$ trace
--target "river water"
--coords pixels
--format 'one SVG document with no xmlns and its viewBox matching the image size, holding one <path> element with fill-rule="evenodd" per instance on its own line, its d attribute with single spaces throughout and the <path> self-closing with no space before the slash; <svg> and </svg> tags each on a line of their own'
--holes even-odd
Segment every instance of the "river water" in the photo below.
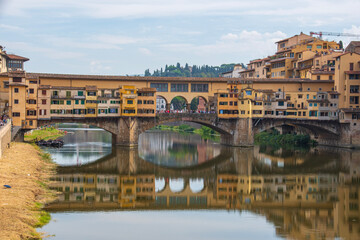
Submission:
<svg viewBox="0 0 360 240">
<path fill-rule="evenodd" d="M 204 140 L 198 135 L 159 131 L 149 131 L 140 136 L 138 148 L 111 147 L 111 134 L 99 129 L 70 124 L 59 126 L 70 133 L 64 137 L 65 146 L 59 149 L 46 149 L 58 165 L 57 174 L 52 177 L 51 188 L 58 192 L 58 200 L 45 207 L 52 215 L 51 222 L 39 230 L 53 236 L 49 239 L 228 239 L 360 239 L 359 185 L 360 181 L 360 151 L 322 147 L 290 150 L 256 146 L 252 148 L 236 148 L 226 147 L 210 140 Z"/>
</svg>

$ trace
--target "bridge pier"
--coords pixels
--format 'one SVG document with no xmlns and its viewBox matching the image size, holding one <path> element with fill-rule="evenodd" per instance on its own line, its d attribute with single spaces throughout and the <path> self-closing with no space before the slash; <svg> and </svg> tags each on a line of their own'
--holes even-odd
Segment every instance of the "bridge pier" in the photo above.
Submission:
<svg viewBox="0 0 360 240">
<path fill-rule="evenodd" d="M 139 122 L 138 118 L 134 118 L 128 117 L 130 118 L 119 118 L 118 122 L 117 131 L 116 133 L 112 133 L 112 139 L 113 144 L 117 145 L 133 147 L 138 145 L 139 129 Z"/>
</svg>

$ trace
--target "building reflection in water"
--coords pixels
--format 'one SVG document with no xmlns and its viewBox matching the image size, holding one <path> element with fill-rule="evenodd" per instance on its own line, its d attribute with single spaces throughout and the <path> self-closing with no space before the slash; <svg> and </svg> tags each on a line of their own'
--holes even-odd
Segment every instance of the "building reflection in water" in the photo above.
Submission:
<svg viewBox="0 0 360 240">
<path fill-rule="evenodd" d="M 59 200 L 47 206 L 48 211 L 86 211 L 136 209 L 234 209 L 241 211 L 250 211 L 263 216 L 275 226 L 277 235 L 292 239 L 330 239 L 338 237 L 346 239 L 360 239 L 359 208 L 360 152 L 319 148 L 306 151 L 299 151 L 292 155 L 285 151 L 257 147 L 248 149 L 238 148 L 228 148 L 221 151 L 217 161 L 191 168 L 171 168 L 151 163 L 142 159 L 136 150 L 125 148 L 118 148 L 110 155 L 93 163 L 80 166 L 67 166 L 59 167 L 57 175 L 52 178 L 52 188 L 59 192 Z M 171 187 L 175 182 L 176 188 Z"/>
<path fill-rule="evenodd" d="M 147 135 L 142 134 L 139 138 L 139 155 L 146 160 L 158 164 L 165 164 L 169 167 L 173 167 L 192 166 L 204 163 L 210 159 L 217 157 L 220 153 L 221 149 L 221 145 L 210 140 L 203 140 L 200 135 L 190 134 L 184 134 L 179 137 L 179 133 L 162 131 L 152 131 L 145 134 Z"/>
</svg>

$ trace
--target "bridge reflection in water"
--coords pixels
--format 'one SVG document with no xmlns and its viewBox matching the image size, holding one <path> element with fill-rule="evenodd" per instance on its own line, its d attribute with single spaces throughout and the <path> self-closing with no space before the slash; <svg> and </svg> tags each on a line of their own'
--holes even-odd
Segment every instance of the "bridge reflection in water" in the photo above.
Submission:
<svg viewBox="0 0 360 240">
<path fill-rule="evenodd" d="M 47 206 L 47 210 L 57 212 L 73 210 L 86 211 L 135 209 L 233 209 L 250 211 L 263 216 L 275 225 L 277 235 L 295 239 L 325 239 L 339 237 L 346 239 L 360 239 L 359 206 L 360 152 L 340 150 L 332 150 L 325 148 L 313 149 L 306 153 L 300 152 L 288 157 L 286 151 L 256 148 L 223 148 L 217 158 L 211 161 L 194 167 L 174 168 L 163 167 L 146 161 L 139 157 L 137 149 L 115 148 L 112 154 L 93 163 L 80 166 L 69 166 L 59 167 L 57 175 L 53 177 L 52 188 L 59 192 L 59 200 Z M 181 179 L 182 187 L 174 191 L 170 185 L 176 179 Z M 193 189 L 192 183 L 200 187 Z"/>
</svg>

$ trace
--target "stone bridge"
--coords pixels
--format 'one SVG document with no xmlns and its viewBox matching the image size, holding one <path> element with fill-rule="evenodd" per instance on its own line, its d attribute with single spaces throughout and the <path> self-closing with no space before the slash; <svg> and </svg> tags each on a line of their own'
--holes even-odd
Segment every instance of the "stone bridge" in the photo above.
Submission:
<svg viewBox="0 0 360 240">
<path fill-rule="evenodd" d="M 323 120 L 283 119 L 279 118 L 275 119 L 265 118 L 260 119 L 242 118 L 224 119 L 218 118 L 216 114 L 184 113 L 162 113 L 153 118 L 137 117 L 118 117 L 96 118 L 51 118 L 51 120 L 39 120 L 37 125 L 42 126 L 58 123 L 80 123 L 98 127 L 113 134 L 113 144 L 128 146 L 134 146 L 138 144 L 138 139 L 140 134 L 158 125 L 174 122 L 194 122 L 212 128 L 221 134 L 221 144 L 232 146 L 253 146 L 254 140 L 254 134 L 274 128 L 278 129 L 283 133 L 289 132 L 306 133 L 321 144 L 326 145 L 345 147 L 352 147 L 351 142 L 351 132 L 349 124 L 342 124 L 337 121 Z"/>
<path fill-rule="evenodd" d="M 221 134 L 221 143 L 225 145 L 238 146 L 253 146 L 252 121 L 248 119 L 221 119 L 217 118 L 216 114 L 183 113 L 174 114 L 172 113 L 162 113 L 153 118 L 133 117 L 119 117 L 97 118 L 51 118 L 51 120 L 38 120 L 38 127 L 60 123 L 80 123 L 98 127 L 112 133 L 113 137 L 113 143 L 118 145 L 131 146 L 137 145 L 139 136 L 142 133 L 158 125 L 173 122 L 191 122 L 198 123 L 211 128 L 217 131 Z"/>
</svg>

